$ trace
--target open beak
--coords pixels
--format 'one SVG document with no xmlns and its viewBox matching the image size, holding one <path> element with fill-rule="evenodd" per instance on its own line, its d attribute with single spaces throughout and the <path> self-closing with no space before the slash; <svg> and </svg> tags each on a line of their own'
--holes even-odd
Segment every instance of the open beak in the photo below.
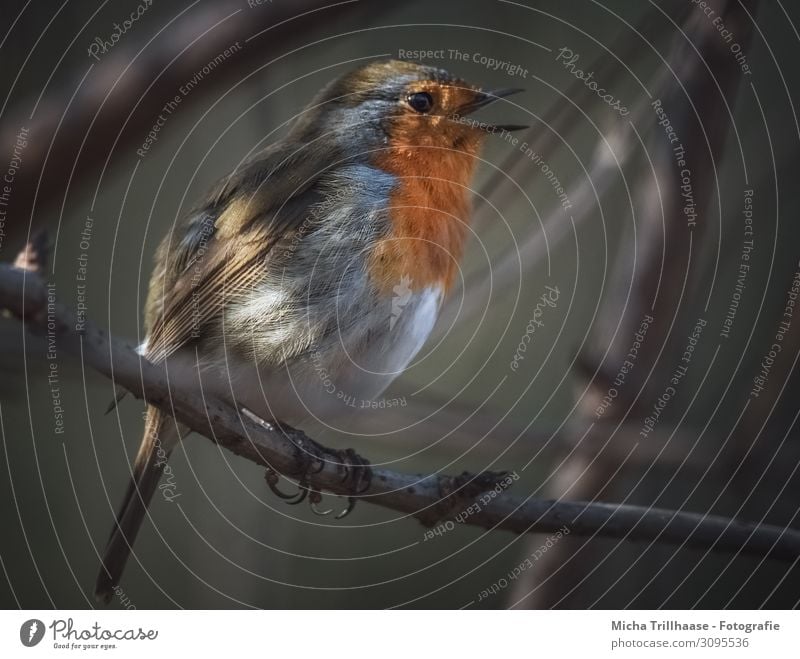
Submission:
<svg viewBox="0 0 800 659">
<path fill-rule="evenodd" d="M 487 106 L 502 98 L 524 91 L 522 88 L 504 88 L 494 90 L 477 92 L 475 99 L 461 107 L 459 114 L 463 116 L 470 114 L 479 109 Z M 510 124 L 502 125 L 498 125 L 482 123 L 481 126 L 483 129 L 513 131 L 520 130 L 528 128 L 528 126 Z"/>
</svg>

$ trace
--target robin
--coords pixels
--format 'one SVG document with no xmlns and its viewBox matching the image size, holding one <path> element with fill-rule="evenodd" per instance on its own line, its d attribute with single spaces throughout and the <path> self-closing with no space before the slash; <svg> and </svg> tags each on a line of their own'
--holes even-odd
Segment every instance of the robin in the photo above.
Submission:
<svg viewBox="0 0 800 659">
<path fill-rule="evenodd" d="M 297 424 L 314 417 L 325 421 L 351 409 L 350 400 L 374 400 L 407 366 L 433 329 L 443 300 L 454 281 L 464 249 L 470 213 L 470 186 L 480 148 L 487 135 L 525 127 L 480 123 L 470 118 L 472 112 L 521 89 L 483 91 L 442 70 L 405 61 L 380 61 L 364 66 L 329 83 L 303 112 L 286 137 L 261 152 L 218 183 L 159 246 L 145 310 L 146 339 L 138 351 L 151 362 L 165 362 L 170 376 L 200 379 L 205 392 L 223 397 L 260 418 Z M 133 465 L 133 475 L 107 545 L 96 587 L 96 598 L 107 603 L 119 581 L 148 504 L 185 429 L 159 409 L 148 406 L 143 438 Z"/>
</svg>

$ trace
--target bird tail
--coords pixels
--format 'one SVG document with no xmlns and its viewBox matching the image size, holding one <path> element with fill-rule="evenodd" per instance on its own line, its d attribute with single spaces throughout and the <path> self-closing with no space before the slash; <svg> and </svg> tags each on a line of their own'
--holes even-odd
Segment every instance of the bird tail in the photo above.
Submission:
<svg viewBox="0 0 800 659">
<path fill-rule="evenodd" d="M 110 601 L 113 591 L 118 584 L 132 549 L 136 536 L 146 514 L 148 506 L 156 489 L 170 454 L 179 441 L 180 433 L 174 421 L 154 407 L 148 407 L 143 438 L 134 462 L 133 473 L 105 549 L 95 588 L 95 597 L 98 601 L 106 604 Z"/>
</svg>

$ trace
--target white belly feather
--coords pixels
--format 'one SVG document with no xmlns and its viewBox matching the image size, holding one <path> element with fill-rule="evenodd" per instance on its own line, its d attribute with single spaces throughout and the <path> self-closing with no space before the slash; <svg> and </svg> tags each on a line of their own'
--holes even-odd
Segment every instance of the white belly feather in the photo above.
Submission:
<svg viewBox="0 0 800 659">
<path fill-rule="evenodd" d="M 440 289 L 427 289 L 412 295 L 399 314 L 392 315 L 391 302 L 387 300 L 386 309 L 377 308 L 369 315 L 369 321 L 336 339 L 336 344 L 292 360 L 282 367 L 261 369 L 258 374 L 263 385 L 263 395 L 257 381 L 239 381 L 237 388 L 237 398 L 262 418 L 276 418 L 291 423 L 299 423 L 308 418 L 332 420 L 352 412 L 353 407 L 361 407 L 364 402 L 375 400 L 405 370 L 424 344 L 435 325 L 443 294 Z"/>
<path fill-rule="evenodd" d="M 235 399 L 237 405 L 245 407 L 263 419 L 276 419 L 292 424 L 300 424 L 309 419 L 331 421 L 353 412 L 353 408 L 374 400 L 405 370 L 428 338 L 437 319 L 443 295 L 439 287 L 425 289 L 405 295 L 400 304 L 391 298 L 369 309 L 359 322 L 328 338 L 325 343 L 281 364 L 257 365 L 224 349 L 224 339 L 220 341 L 219 349 L 197 369 L 195 350 L 178 351 L 168 359 L 171 373 L 189 376 L 202 372 L 203 389 L 210 394 Z"/>
</svg>

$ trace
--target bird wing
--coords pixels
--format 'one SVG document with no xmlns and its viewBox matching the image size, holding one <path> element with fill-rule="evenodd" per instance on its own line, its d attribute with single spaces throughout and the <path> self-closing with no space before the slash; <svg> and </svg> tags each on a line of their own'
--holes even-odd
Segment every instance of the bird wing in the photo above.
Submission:
<svg viewBox="0 0 800 659">
<path fill-rule="evenodd" d="M 297 229 L 308 215 L 309 208 L 322 199 L 316 185 L 326 170 L 319 168 L 320 159 L 294 145 L 278 144 L 235 173 L 220 181 L 198 207 L 164 239 L 158 251 L 145 314 L 148 333 L 145 355 L 157 363 L 202 336 L 203 332 L 221 318 L 227 305 L 250 291 L 261 280 L 270 250 L 286 233 Z"/>
</svg>

